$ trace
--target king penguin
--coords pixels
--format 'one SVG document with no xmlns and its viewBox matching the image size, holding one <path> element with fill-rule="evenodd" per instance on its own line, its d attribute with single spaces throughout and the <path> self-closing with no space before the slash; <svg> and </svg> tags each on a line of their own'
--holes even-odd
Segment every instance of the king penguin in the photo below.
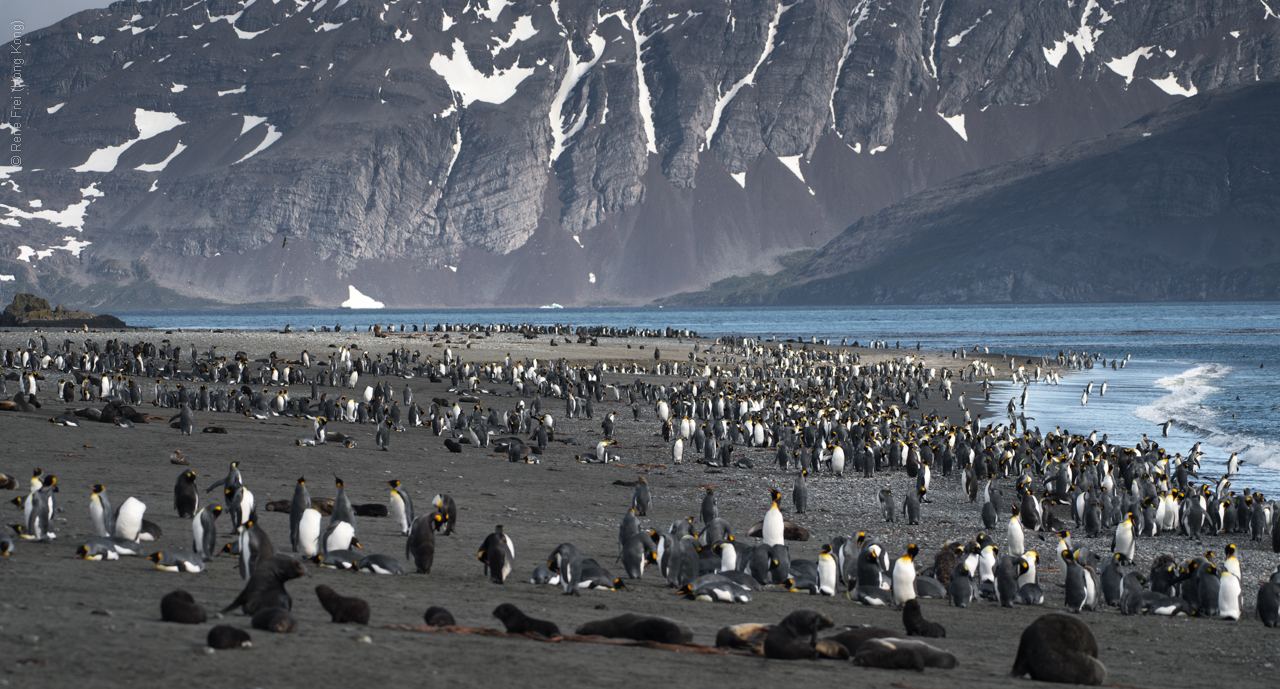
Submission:
<svg viewBox="0 0 1280 689">
<path fill-rule="evenodd" d="M 906 601 L 916 598 L 915 583 L 916 574 L 914 564 L 914 558 L 919 552 L 918 546 L 913 543 L 908 546 L 906 553 L 895 561 L 892 573 L 893 589 L 893 597 L 896 604 L 901 607 Z"/>
<path fill-rule="evenodd" d="M 335 485 L 337 489 L 329 522 L 330 528 L 337 522 L 345 522 L 350 525 L 353 535 L 358 534 L 358 528 L 351 503 L 345 492 L 345 484 L 343 480 L 335 476 Z"/>
<path fill-rule="evenodd" d="M 825 544 L 819 557 L 817 565 L 818 575 L 818 590 L 821 595 L 834 596 L 836 591 L 838 572 L 835 559 L 832 553 L 831 544 Z"/>
<path fill-rule="evenodd" d="M 478 559 L 485 565 L 485 572 L 494 584 L 503 584 L 511 572 L 514 555 L 514 547 L 510 537 L 506 534 L 502 525 L 497 525 L 492 533 L 488 535 L 482 544 L 478 553 Z"/>
<path fill-rule="evenodd" d="M 1219 581 L 1218 614 L 1221 619 L 1239 620 L 1241 615 L 1242 601 L 1242 595 L 1240 579 L 1236 574 L 1225 568 L 1218 570 Z M 1218 568 L 1210 564 L 1211 572 Z"/>
<path fill-rule="evenodd" d="M 808 469 L 802 469 L 795 479 L 793 485 L 793 501 L 797 514 L 804 514 L 807 512 L 808 494 L 807 481 Z"/>
<path fill-rule="evenodd" d="M 308 507 L 300 513 L 298 524 L 297 544 L 298 552 L 305 558 L 311 558 L 321 553 L 320 543 L 322 516 L 321 511 Z"/>
<path fill-rule="evenodd" d="M 1021 556 L 1025 551 L 1023 528 L 1019 519 L 1019 509 L 1017 505 L 1012 506 L 1012 514 L 1008 526 L 1008 554 L 1013 557 Z"/>
<path fill-rule="evenodd" d="M 1121 523 L 1117 525 L 1111 546 L 1111 552 L 1123 554 L 1125 564 L 1132 562 L 1135 554 L 1134 514 L 1130 511 Z"/>
<path fill-rule="evenodd" d="M 193 550 L 199 554 L 204 559 L 213 559 L 215 552 L 217 535 L 216 530 L 216 520 L 223 511 L 223 507 L 219 505 L 202 507 L 192 519 L 193 541 Z"/>
<path fill-rule="evenodd" d="M 707 487 L 703 498 L 700 510 L 700 515 L 704 523 L 704 526 L 718 517 L 718 511 L 717 502 L 712 488 Z"/>
<path fill-rule="evenodd" d="M 387 482 L 391 489 L 390 493 L 391 511 L 396 520 L 402 535 L 408 535 L 412 524 L 415 518 L 412 502 L 407 490 L 403 487 L 400 480 L 392 480 Z"/>
<path fill-rule="evenodd" d="M 762 542 L 768 546 L 782 545 L 784 541 L 785 524 L 779 506 L 781 495 L 777 490 L 770 489 L 771 505 L 764 518 L 762 528 Z"/>
<path fill-rule="evenodd" d="M 105 486 L 101 484 L 93 485 L 89 506 L 91 518 L 97 537 L 110 537 L 114 531 L 114 513 Z"/>
<path fill-rule="evenodd" d="M 296 483 L 294 493 L 290 503 L 290 540 L 292 552 L 298 552 L 299 546 L 299 526 L 305 511 L 311 507 L 311 500 L 306 485 L 305 476 L 300 476 Z"/>
</svg>

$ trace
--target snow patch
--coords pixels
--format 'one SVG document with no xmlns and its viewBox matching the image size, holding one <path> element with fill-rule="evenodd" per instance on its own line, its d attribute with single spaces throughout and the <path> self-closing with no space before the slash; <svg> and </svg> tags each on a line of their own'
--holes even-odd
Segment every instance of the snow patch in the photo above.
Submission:
<svg viewBox="0 0 1280 689">
<path fill-rule="evenodd" d="M 839 79 L 852 48 L 857 41 L 856 28 L 868 18 L 870 0 L 860 0 L 858 6 L 854 8 L 847 23 L 847 33 L 845 47 L 835 71 L 835 81 L 833 85 L 829 102 L 829 107 L 833 123 L 837 121 L 834 106 L 834 100 L 839 87 Z M 874 71 L 867 76 L 874 77 Z"/>
<path fill-rule="evenodd" d="M 963 140 L 967 142 L 967 135 L 965 125 L 965 116 L 963 113 L 950 117 L 944 115 L 940 112 L 939 115 Z"/>
<path fill-rule="evenodd" d="M 739 173 L 730 173 L 730 175 L 744 190 L 746 183 L 746 172 Z"/>
<path fill-rule="evenodd" d="M 268 125 L 266 134 L 261 142 L 251 151 L 233 163 L 232 165 L 238 164 L 254 156 L 269 147 L 276 141 L 284 135 L 272 125 Z"/>
<path fill-rule="evenodd" d="M 499 52 L 511 47 L 517 42 L 526 40 L 536 35 L 538 31 L 533 25 L 530 16 L 522 16 L 517 19 L 511 33 L 505 41 L 500 41 L 497 46 L 491 49 L 491 54 L 496 57 Z M 597 49 L 597 56 L 599 52 Z"/>
<path fill-rule="evenodd" d="M 1174 73 L 1170 72 L 1167 77 L 1160 79 L 1148 79 L 1155 85 L 1170 95 L 1181 95 L 1186 97 L 1190 97 L 1196 95 L 1198 91 L 1194 84 L 1188 79 L 1189 87 L 1185 88 L 1180 85 Z"/>
<path fill-rule="evenodd" d="M 131 61 L 127 61 L 121 68 L 122 70 L 127 69 L 135 62 Z"/>
<path fill-rule="evenodd" d="M 266 121 L 268 118 L 248 115 L 243 116 L 242 130 L 238 136 L 242 136 L 250 130 L 260 124 Z"/>
<path fill-rule="evenodd" d="M 105 36 L 93 36 L 90 40 L 92 44 L 97 44 L 105 40 Z"/>
<path fill-rule="evenodd" d="M 77 241 L 73 236 L 67 236 L 63 238 L 67 243 L 63 246 L 58 246 L 50 247 L 50 250 L 64 250 L 68 251 L 78 258 L 82 250 L 91 244 L 91 242 L 85 241 Z"/>
<path fill-rule="evenodd" d="M 807 184 L 799 165 L 800 155 L 793 156 L 778 156 L 777 159 L 783 164 L 803 183 Z"/>
<path fill-rule="evenodd" d="M 53 114 L 57 112 L 65 106 L 65 102 L 51 106 L 47 108 L 47 114 Z"/>
<path fill-rule="evenodd" d="M 16 258 L 18 260 L 30 263 L 30 258 L 36 255 L 36 252 L 30 246 L 18 246 L 19 254 Z"/>
<path fill-rule="evenodd" d="M 139 132 L 139 136 L 120 145 L 103 148 L 93 152 L 85 163 L 72 169 L 79 172 L 109 172 L 114 170 L 119 156 L 134 143 L 150 138 L 184 124 L 174 113 L 149 111 L 138 107 L 135 111 L 135 125 Z"/>
<path fill-rule="evenodd" d="M 596 276 L 593 272 L 589 272 L 589 282 L 592 284 L 596 283 Z"/>
<path fill-rule="evenodd" d="M 0 204 L 0 208 L 7 209 L 8 218 L 37 219 L 45 220 L 65 229 L 74 229 L 79 232 L 83 230 L 84 217 L 91 200 L 85 199 L 60 211 L 48 209 L 29 212 L 8 205 Z"/>
<path fill-rule="evenodd" d="M 644 76 L 643 46 L 648 37 L 642 34 L 639 25 L 639 18 L 651 6 L 651 0 L 642 0 L 642 4 L 631 23 L 631 29 L 636 52 L 635 67 L 637 76 L 638 98 L 638 103 L 640 107 L 642 122 L 646 136 L 646 149 L 648 153 L 657 153 L 652 103 L 647 83 Z"/>
<path fill-rule="evenodd" d="M 83 197 L 86 198 L 95 197 L 93 198 L 104 197 L 105 193 L 97 189 L 96 186 L 99 182 L 94 182 L 87 187 L 79 189 Z"/>
<path fill-rule="evenodd" d="M 452 56 L 448 57 L 438 53 L 432 56 L 429 64 L 432 70 L 444 78 L 452 90 L 461 95 L 464 108 L 477 100 L 488 103 L 499 104 L 503 103 L 516 93 L 517 88 L 536 68 L 522 68 L 517 65 L 505 71 L 496 70 L 493 76 L 486 76 L 472 66 L 466 53 L 465 46 L 461 39 L 455 39 L 452 45 Z"/>
<path fill-rule="evenodd" d="M 148 193 L 155 192 L 158 188 L 158 180 L 153 180 L 153 182 L 151 186 L 148 191 Z"/>
<path fill-rule="evenodd" d="M 586 61 L 578 62 L 571 48 L 568 52 L 571 62 L 563 77 L 559 88 L 549 111 L 549 118 L 553 140 L 550 162 L 554 163 L 565 148 L 565 143 L 580 131 L 585 124 L 590 99 L 584 98 L 582 109 L 566 133 L 565 129 L 563 107 L 569 96 L 582 78 L 594 67 L 603 54 L 607 42 L 604 38 L 593 32 L 588 40 L 593 52 L 593 57 Z"/>
<path fill-rule="evenodd" d="M 578 235 L 573 235 L 572 237 L 573 239 L 580 247 L 585 248 L 585 247 L 582 243 Z"/>
<path fill-rule="evenodd" d="M 179 93 L 186 90 L 187 86 L 182 84 L 173 83 L 170 89 L 172 93 Z"/>
<path fill-rule="evenodd" d="M 874 155 L 881 152 L 887 150 L 887 146 L 882 145 L 873 148 L 869 150 L 870 155 Z"/>
<path fill-rule="evenodd" d="M 1102 30 L 1096 30 L 1088 24 L 1089 17 L 1095 9 L 1099 11 L 1100 18 L 1105 20 L 1105 13 L 1095 0 L 1088 0 L 1081 17 L 1079 26 L 1075 34 L 1064 34 L 1065 40 L 1074 46 L 1082 59 L 1089 53 L 1094 51 L 1095 42 L 1102 34 Z"/>
<path fill-rule="evenodd" d="M 323 31 L 327 32 L 335 30 L 341 27 L 342 23 L 323 23 L 313 31 L 318 32 Z"/>
<path fill-rule="evenodd" d="M 34 208 L 38 208 L 42 207 L 43 202 L 39 199 L 36 199 L 29 201 L 29 205 Z"/>
<path fill-rule="evenodd" d="M 1133 80 L 1137 62 L 1139 58 L 1148 59 L 1152 56 L 1153 45 L 1145 47 L 1140 47 L 1127 55 L 1119 57 L 1105 63 L 1107 67 L 1117 74 L 1125 78 L 1126 84 L 1130 84 Z"/>
<path fill-rule="evenodd" d="M 413 38 L 413 36 L 410 32 L 397 29 L 394 37 L 402 42 L 407 42 Z"/>
<path fill-rule="evenodd" d="M 217 94 L 220 98 L 227 95 L 246 93 L 247 85 L 243 85 L 237 89 L 222 91 L 218 91 Z"/>
<path fill-rule="evenodd" d="M 134 170 L 153 172 L 163 171 L 171 161 L 184 151 L 187 147 L 179 141 L 171 153 L 165 159 L 158 163 L 152 164 L 147 164 L 136 166 Z"/>
<path fill-rule="evenodd" d="M 384 303 L 373 299 L 363 294 L 352 285 L 349 285 L 349 298 L 340 304 L 341 308 L 360 309 L 380 309 L 385 307 Z"/>
<path fill-rule="evenodd" d="M 492 22 L 496 22 L 503 9 L 512 4 L 506 0 L 487 0 L 488 8 L 484 9 L 476 8 L 477 16 L 487 18 Z"/>
<path fill-rule="evenodd" d="M 442 27 L 441 31 L 444 32 L 448 31 L 456 22 L 447 13 L 443 13 Z"/>
<path fill-rule="evenodd" d="M 784 5 L 779 4 L 768 28 L 765 47 L 750 72 L 737 82 L 727 91 L 719 96 L 713 110 L 711 122 L 706 131 L 704 141 L 706 145 L 710 144 L 719 125 L 724 108 L 728 105 L 743 87 L 753 84 L 758 69 L 762 65 L 772 52 L 778 24 L 783 14 L 796 5 Z"/>
<path fill-rule="evenodd" d="M 1047 62 L 1056 69 L 1065 56 L 1069 45 L 1067 41 L 1055 41 L 1052 49 L 1041 47 Z"/>
<path fill-rule="evenodd" d="M 961 32 L 951 37 L 947 41 L 947 46 L 953 48 L 959 45 L 965 36 L 976 28 L 982 21 L 986 17 L 992 14 L 993 10 L 989 9 L 984 15 L 976 20 L 974 24 Z"/>
<path fill-rule="evenodd" d="M 1270 6 L 1267 0 L 1260 0 L 1264 8 L 1265 12 L 1264 17 L 1264 21 L 1269 18 L 1274 17 L 1280 18 L 1280 17 Z"/>
<path fill-rule="evenodd" d="M 12 275 L 0 275 L 0 282 L 16 281 L 16 276 Z"/>
</svg>

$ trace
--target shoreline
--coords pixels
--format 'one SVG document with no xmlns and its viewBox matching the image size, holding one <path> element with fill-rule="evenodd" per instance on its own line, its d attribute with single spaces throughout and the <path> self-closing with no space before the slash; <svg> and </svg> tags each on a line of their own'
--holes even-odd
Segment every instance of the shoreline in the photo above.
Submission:
<svg viewBox="0 0 1280 689">
<path fill-rule="evenodd" d="M 581 597 L 562 597 L 558 588 L 528 585 L 529 571 L 559 543 L 569 541 L 620 577 L 622 567 L 614 563 L 618 524 L 633 490 L 613 483 L 648 476 L 656 507 L 644 526 L 657 529 L 698 511 L 704 485 L 715 485 L 721 512 L 741 536 L 763 515 L 770 486 L 788 493 L 794 473 L 778 471 L 771 450 L 740 449 L 755 460 L 755 469 L 711 468 L 695 464 L 671 465 L 650 406 L 636 423 L 625 400 L 606 395 L 593 420 L 565 419 L 563 400 L 545 399 L 560 435 L 579 439 L 580 447 L 552 443 L 539 465 L 514 464 L 472 447 L 454 456 L 425 427 L 394 434 L 389 453 L 373 450 L 373 427 L 342 423 L 330 427 L 358 437 L 357 448 L 297 447 L 293 440 L 310 435 L 311 421 L 277 417 L 261 421 L 212 412 L 196 413 L 196 423 L 225 426 L 230 433 L 181 436 L 161 421 L 124 429 L 101 423 L 65 429 L 47 422 L 67 405 L 47 403 L 40 413 L 3 412 L 0 421 L 12 442 L 0 451 L 0 470 L 24 481 L 34 465 L 58 475 L 63 509 L 53 544 L 16 543 L 16 553 L 0 562 L 19 597 L 0 606 L 0 633 L 18 649 L 12 657 L 42 661 L 5 666 L 1 677 L 33 686 L 65 685 L 74 676 L 106 684 L 180 682 L 194 686 L 300 683 L 331 678 L 335 656 L 350 676 L 395 682 L 420 681 L 424 673 L 464 686 L 488 685 L 497 676 L 568 671 L 568 686 L 597 685 L 599 676 L 646 676 L 657 659 L 664 674 L 715 684 L 753 672 L 785 669 L 801 681 L 837 682 L 852 676 L 879 686 L 904 680 L 916 687 L 1017 685 L 1006 678 L 1019 633 L 1037 616 L 1062 610 L 1061 574 L 1049 566 L 1052 544 L 1028 533 L 1027 543 L 1041 552 L 1045 606 L 1004 609 L 981 600 L 965 611 L 935 599 L 921 602 L 926 617 L 947 626 L 948 638 L 936 641 L 961 659 L 957 670 L 916 673 L 868 670 L 833 661 L 783 663 L 752 658 L 684 655 L 646 649 L 395 631 L 384 625 L 418 625 L 427 605 L 444 605 L 462 625 L 500 627 L 489 611 L 506 601 L 569 632 L 583 622 L 632 611 L 668 616 L 692 626 L 696 643 L 710 644 L 718 627 L 749 621 L 774 623 L 794 609 L 812 608 L 830 615 L 839 625 L 864 623 L 901 630 L 901 613 L 824 597 L 763 590 L 747 605 L 700 604 L 676 597 L 653 568 L 623 592 L 583 591 Z M 429 575 L 381 576 L 316 569 L 288 586 L 301 627 L 295 636 L 253 631 L 254 650 L 206 655 L 199 649 L 214 622 L 249 627 L 238 614 L 193 627 L 158 622 L 158 597 L 175 588 L 188 589 L 210 612 L 228 604 L 243 584 L 224 555 L 198 576 L 161 573 L 139 558 L 82 563 L 71 553 L 90 533 L 87 484 L 106 483 L 116 505 L 132 494 L 148 504 L 147 516 L 166 533 L 154 548 L 188 547 L 190 524 L 172 512 L 172 481 L 182 469 L 167 462 L 174 448 L 190 457 L 206 505 L 205 487 L 225 474 L 228 461 L 238 460 L 260 504 L 290 497 L 294 480 L 305 472 L 314 497 L 332 496 L 331 475 L 343 476 L 353 502 L 387 502 L 386 480 L 397 478 L 409 485 L 419 515 L 429 511 L 431 495 L 447 491 L 459 503 L 458 536 L 437 538 L 436 564 Z M 1214 681 L 1226 670 L 1260 683 L 1277 679 L 1274 631 L 1249 618 L 1258 583 L 1280 559 L 1241 535 L 1206 538 L 1200 545 L 1169 535 L 1138 541 L 1140 569 L 1161 551 L 1185 557 L 1236 542 L 1247 582 L 1242 621 L 1125 617 L 1109 609 L 1080 616 L 1093 630 L 1111 683 L 1150 687 Z M 958 477 L 936 473 L 920 526 L 883 522 L 874 494 L 884 485 L 903 496 L 915 482 L 900 471 L 883 471 L 874 477 L 812 475 L 809 514 L 795 515 L 788 498 L 783 512 L 813 535 L 809 541 L 790 544 L 793 558 L 815 559 L 822 542 L 862 530 L 881 538 L 894 558 L 912 541 L 921 543 L 923 567 L 946 540 L 982 533 L 978 509 L 960 494 Z M 499 337 L 468 341 L 454 353 L 479 364 L 506 357 L 651 363 L 655 342 L 666 360 L 688 362 L 694 341 L 600 338 L 600 345 L 549 344 L 545 335 L 533 340 Z M 217 342 L 220 355 L 245 350 L 252 360 L 276 351 L 285 359 L 354 342 L 374 354 L 402 345 L 438 357 L 444 350 L 422 334 L 376 338 L 370 333 L 184 333 L 164 336 L 187 349 Z M 482 576 L 474 547 L 500 522 L 515 540 L 517 557 L 511 580 L 499 588 Z M 371 627 L 331 624 L 311 591 L 321 583 L 370 602 L 374 613 Z M 620 464 L 584 465 L 572 459 L 600 439 L 600 415 L 617 411 Z M 359 536 L 367 551 L 401 556 L 404 542 L 388 519 L 361 518 Z M 367 380 L 390 380 L 397 395 L 407 381 L 420 401 L 449 396 L 447 383 L 369 376 Z M 263 529 L 287 551 L 288 516 L 260 511 Z M 485 385 L 499 395 L 479 395 L 484 405 L 507 411 L 521 398 L 504 396 L 509 387 Z M 921 411 L 957 418 L 958 405 L 933 393 Z M 858 349 L 865 364 L 912 351 Z M 956 384 L 977 414 L 982 399 L 974 384 Z M 933 365 L 955 366 L 949 352 L 920 352 Z M 1195 664 L 1157 649 L 1199 648 Z M 999 403 L 982 410 L 983 424 L 1005 420 Z M 24 343 L 28 334 L 0 333 L 0 349 Z M 636 374 L 605 373 L 608 383 L 633 383 Z M 991 536 L 1003 546 L 1008 508 Z M 1082 542 L 1106 554 L 1107 535 Z M 167 419 L 172 410 L 152 409 L 147 399 L 141 410 Z M 682 378 L 641 376 L 648 382 L 668 384 Z M 1008 498 L 1014 495 L 1012 480 L 999 480 Z M 219 541 L 229 540 L 224 514 Z"/>
</svg>

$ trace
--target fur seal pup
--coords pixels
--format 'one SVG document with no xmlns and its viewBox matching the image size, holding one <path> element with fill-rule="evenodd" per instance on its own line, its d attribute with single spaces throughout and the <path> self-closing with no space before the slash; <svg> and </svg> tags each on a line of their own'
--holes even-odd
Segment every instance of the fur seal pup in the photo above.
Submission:
<svg viewBox="0 0 1280 689">
<path fill-rule="evenodd" d="M 514 605 L 510 603 L 504 603 L 496 608 L 492 613 L 494 617 L 502 621 L 508 633 L 517 634 L 533 634 L 548 638 L 560 636 L 560 632 L 557 626 L 551 622 L 528 617 Z"/>
<path fill-rule="evenodd" d="M 455 626 L 456 623 L 451 613 L 442 607 L 438 606 L 431 606 L 424 612 L 424 620 L 425 624 L 438 627 L 451 626 Z"/>
<path fill-rule="evenodd" d="M 199 502 L 196 484 L 196 473 L 188 469 L 177 477 L 174 490 L 174 507 L 179 517 L 190 518 L 194 516 Z"/>
<path fill-rule="evenodd" d="M 218 625 L 211 629 L 206 639 L 207 646 L 219 650 L 223 650 L 252 647 L 251 638 L 247 632 L 228 625 Z"/>
<path fill-rule="evenodd" d="M 1097 658 L 1097 643 L 1089 628 L 1077 618 L 1059 613 L 1051 613 L 1038 618 L 1022 633 L 1017 653 L 1010 676 L 1015 678 L 1030 674 L 1033 680 L 1064 683 L 1098 685 L 1106 679 L 1106 668 Z"/>
<path fill-rule="evenodd" d="M 290 580 L 307 575 L 307 571 L 303 563 L 288 557 L 276 556 L 260 562 L 253 576 L 233 602 L 220 612 L 226 613 L 238 607 L 247 615 L 253 615 L 264 609 L 274 607 L 282 607 L 287 610 L 291 608 L 291 598 L 285 589 L 285 583 Z"/>
<path fill-rule="evenodd" d="M 579 635 L 595 635 L 610 638 L 625 638 L 640 641 L 649 641 L 676 645 L 690 643 L 693 637 L 693 632 L 688 626 L 667 618 L 630 613 L 607 619 L 589 622 L 578 627 L 575 633 Z"/>
<path fill-rule="evenodd" d="M 772 659 L 809 659 L 819 657 L 817 633 L 834 626 L 834 621 L 824 614 L 811 610 L 798 610 L 791 613 L 771 629 L 765 638 L 763 647 L 765 657 Z"/>
<path fill-rule="evenodd" d="M 924 620 L 918 601 L 913 599 L 905 603 L 903 607 L 903 622 L 908 636 L 917 636 L 929 638 L 946 638 L 946 632 L 942 625 Z"/>
<path fill-rule="evenodd" d="M 166 594 L 161 600 L 161 617 L 163 621 L 187 624 L 199 624 L 207 621 L 207 615 L 203 607 L 197 604 L 191 594 L 183 590 L 179 589 Z"/>
<path fill-rule="evenodd" d="M 277 633 L 293 633 L 297 631 L 298 623 L 288 610 L 277 607 L 261 609 L 253 615 L 251 623 L 254 628 Z"/>
<path fill-rule="evenodd" d="M 316 594 L 322 606 L 331 616 L 331 621 L 335 623 L 352 623 L 367 625 L 370 617 L 370 605 L 364 600 L 359 598 L 342 596 L 326 585 L 318 585 L 315 589 Z"/>
</svg>

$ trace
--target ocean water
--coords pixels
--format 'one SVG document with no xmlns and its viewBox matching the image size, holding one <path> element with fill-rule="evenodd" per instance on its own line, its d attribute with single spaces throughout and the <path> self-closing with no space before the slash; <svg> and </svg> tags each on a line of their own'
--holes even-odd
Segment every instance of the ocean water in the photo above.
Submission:
<svg viewBox="0 0 1280 689">
<path fill-rule="evenodd" d="M 1055 356 L 1060 349 L 1101 353 L 1108 360 L 1130 358 L 1122 370 L 1099 367 L 1062 376 L 1060 385 L 1031 384 L 1025 411 L 1030 423 L 1046 431 L 1057 426 L 1078 433 L 1105 432 L 1111 442 L 1132 446 L 1144 435 L 1172 451 L 1186 453 L 1197 442 L 1203 442 L 1202 476 L 1212 481 L 1223 474 L 1229 453 L 1238 451 L 1244 462 L 1235 483 L 1271 494 L 1280 493 L 1280 331 L 1280 305 L 1272 303 L 1187 304 L 1021 305 L 976 306 L 771 308 L 601 308 L 448 310 L 136 311 L 115 313 L 131 325 L 161 329 L 278 329 L 289 323 L 295 331 L 321 325 L 366 328 L 373 323 L 433 326 L 438 323 L 524 323 L 688 328 L 704 335 L 739 334 L 784 339 L 796 337 L 855 341 L 886 340 L 889 347 L 943 349 L 982 347 L 1023 357 Z M 1023 390 L 1003 372 L 991 396 L 999 410 Z M 1086 405 L 1081 405 L 1081 395 L 1090 380 L 1096 386 Z M 1167 439 L 1157 424 L 1174 420 Z"/>
</svg>

